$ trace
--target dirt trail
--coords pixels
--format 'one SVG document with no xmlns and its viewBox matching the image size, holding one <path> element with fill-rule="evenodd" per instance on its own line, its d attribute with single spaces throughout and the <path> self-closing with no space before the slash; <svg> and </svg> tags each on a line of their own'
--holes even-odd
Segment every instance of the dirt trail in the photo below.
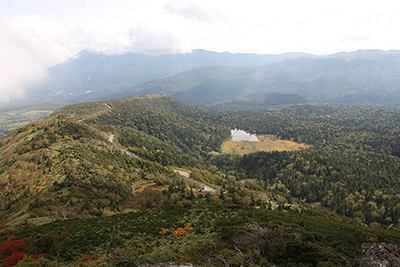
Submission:
<svg viewBox="0 0 400 267">
<path fill-rule="evenodd" d="M 190 174 L 188 172 L 182 171 L 174 170 L 174 172 L 177 172 L 181 175 L 192 181 L 197 182 L 197 181 L 191 178 L 190 179 Z M 206 185 L 201 183 L 203 186 L 205 191 L 211 191 L 215 192 L 216 190 Z"/>
<path fill-rule="evenodd" d="M 111 142 L 112 143 L 114 138 L 116 137 L 111 133 L 108 134 L 110 134 L 109 138 L 109 142 Z"/>
</svg>

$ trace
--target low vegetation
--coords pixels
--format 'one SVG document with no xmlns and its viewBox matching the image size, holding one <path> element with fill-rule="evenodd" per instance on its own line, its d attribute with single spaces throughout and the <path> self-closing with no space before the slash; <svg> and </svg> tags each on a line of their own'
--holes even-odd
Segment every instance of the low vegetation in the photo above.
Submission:
<svg viewBox="0 0 400 267">
<path fill-rule="evenodd" d="M 400 139 L 400 112 L 396 109 L 377 109 L 366 107 L 342 105 L 296 105 L 265 110 L 227 113 L 211 113 L 180 102 L 167 95 L 157 94 L 66 106 L 49 117 L 26 125 L 0 141 L 0 229 L 2 236 L 0 247 L 8 252 L 0 252 L 4 266 L 37 264 L 62 265 L 126 265 L 162 262 L 190 262 L 197 265 L 228 266 L 336 266 L 357 265 L 361 255 L 361 244 L 365 242 L 388 242 L 399 245 L 400 199 Z M 253 149 L 271 149 L 278 144 L 286 146 L 284 151 L 251 151 L 251 146 L 240 146 L 241 153 L 231 154 L 222 148 L 235 127 L 258 135 L 262 140 Z M 182 169 L 190 174 L 190 180 L 173 171 Z M 212 187 L 215 191 L 204 190 L 202 184 Z M 299 144 L 304 144 L 304 149 L 298 149 Z"/>
<path fill-rule="evenodd" d="M 305 149 L 311 146 L 304 144 L 299 144 L 289 140 L 280 140 L 271 135 L 257 135 L 259 142 L 246 141 L 242 141 L 238 142 L 230 140 L 225 142 L 222 147 L 222 153 L 227 154 L 236 154 L 241 156 L 252 153 L 264 151 L 266 152 L 273 151 L 296 151 L 300 149 Z"/>
<path fill-rule="evenodd" d="M 361 227 L 343 222 L 344 218 L 331 214 L 328 219 L 312 212 L 284 212 L 227 204 L 212 204 L 189 207 L 174 205 L 151 211 L 143 211 L 117 215 L 105 218 L 77 219 L 56 222 L 4 236 L 0 248 L 11 252 L 1 254 L 6 263 L 8 255 L 21 251 L 29 255 L 46 255 L 46 259 L 58 262 L 59 265 L 90 261 L 96 264 L 107 265 L 144 263 L 153 264 L 159 262 L 190 262 L 196 265 L 218 265 L 241 266 L 258 265 L 263 266 L 273 264 L 277 266 L 345 266 L 349 264 L 358 266 L 361 254 L 361 244 L 372 242 L 386 242 L 400 245 L 399 241 L 400 235 L 398 231 Z"/>
</svg>

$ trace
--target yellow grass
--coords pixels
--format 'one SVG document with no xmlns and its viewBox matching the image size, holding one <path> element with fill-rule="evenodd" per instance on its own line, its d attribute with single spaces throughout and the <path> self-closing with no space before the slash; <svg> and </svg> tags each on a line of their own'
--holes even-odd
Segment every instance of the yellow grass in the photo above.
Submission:
<svg viewBox="0 0 400 267">
<path fill-rule="evenodd" d="M 293 151 L 297 150 L 301 148 L 308 148 L 311 146 L 304 144 L 299 144 L 291 141 L 285 140 L 280 140 L 275 137 L 271 135 L 256 135 L 260 141 L 258 142 L 243 141 L 237 142 L 230 140 L 224 143 L 222 147 L 222 152 L 228 154 L 235 154 L 242 155 L 262 151 Z"/>
</svg>

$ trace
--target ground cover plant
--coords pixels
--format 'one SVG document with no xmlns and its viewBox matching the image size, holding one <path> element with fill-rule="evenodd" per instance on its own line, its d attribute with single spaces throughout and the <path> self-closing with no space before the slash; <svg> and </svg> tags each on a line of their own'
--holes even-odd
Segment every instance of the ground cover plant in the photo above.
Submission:
<svg viewBox="0 0 400 267">
<path fill-rule="evenodd" d="M 26 125 L 0 141 L 0 226 L 2 247 L 11 247 L 23 239 L 24 248 L 2 256 L 4 262 L 30 264 L 34 261 L 58 265 L 127 264 L 186 261 L 197 265 L 226 266 L 274 265 L 279 266 L 328 266 L 357 265 L 361 254 L 361 244 L 365 242 L 388 242 L 397 244 L 400 215 L 400 162 L 399 158 L 400 114 L 397 109 L 342 105 L 299 105 L 221 114 L 211 113 L 180 102 L 169 96 L 158 94 L 67 106 L 45 119 Z M 223 143 L 229 139 L 229 130 L 239 128 L 261 136 L 269 136 L 270 140 L 296 144 L 305 143 L 307 147 L 290 151 L 277 151 L 236 154 L 223 153 Z M 177 170 L 190 174 L 188 178 L 178 174 Z"/>
<path fill-rule="evenodd" d="M 130 263 L 136 262 L 153 264 L 159 262 L 189 262 L 197 264 L 213 263 L 220 266 L 223 260 L 232 266 L 247 265 L 264 265 L 268 263 L 283 266 L 290 264 L 302 266 L 344 266 L 348 263 L 357 264 L 361 256 L 361 244 L 368 242 L 387 242 L 399 245 L 400 232 L 393 230 L 375 229 L 342 222 L 343 218 L 336 216 L 329 218 L 304 213 L 276 211 L 264 209 L 247 208 L 242 206 L 229 204 L 199 205 L 188 207 L 174 205 L 155 210 L 116 215 L 104 218 L 75 219 L 51 223 L 4 236 L 0 247 L 12 247 L 11 244 L 24 241 L 28 245 L 24 251 L 28 254 L 45 255 L 47 259 L 63 264 L 83 262 L 90 259 L 101 264 L 114 264 L 122 261 L 123 256 Z"/>
<path fill-rule="evenodd" d="M 239 142 L 230 140 L 223 143 L 222 148 L 222 153 L 227 154 L 235 154 L 243 156 L 243 155 L 263 151 L 267 152 L 272 151 L 296 151 L 296 150 L 309 148 L 311 146 L 304 144 L 299 144 L 295 142 L 288 140 L 280 140 L 275 137 L 271 135 L 257 135 L 259 142 L 245 141 L 241 141 Z"/>
</svg>

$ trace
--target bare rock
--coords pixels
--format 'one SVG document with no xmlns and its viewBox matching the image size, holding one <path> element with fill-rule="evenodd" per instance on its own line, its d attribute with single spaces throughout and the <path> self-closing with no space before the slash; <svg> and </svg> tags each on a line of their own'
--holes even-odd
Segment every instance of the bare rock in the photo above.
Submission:
<svg viewBox="0 0 400 267">
<path fill-rule="evenodd" d="M 400 249 L 396 245 L 384 243 L 379 243 L 381 244 L 376 243 L 372 244 L 368 243 L 364 243 L 361 248 L 362 248 L 363 254 L 361 261 L 360 267 L 400 267 Z"/>
</svg>

